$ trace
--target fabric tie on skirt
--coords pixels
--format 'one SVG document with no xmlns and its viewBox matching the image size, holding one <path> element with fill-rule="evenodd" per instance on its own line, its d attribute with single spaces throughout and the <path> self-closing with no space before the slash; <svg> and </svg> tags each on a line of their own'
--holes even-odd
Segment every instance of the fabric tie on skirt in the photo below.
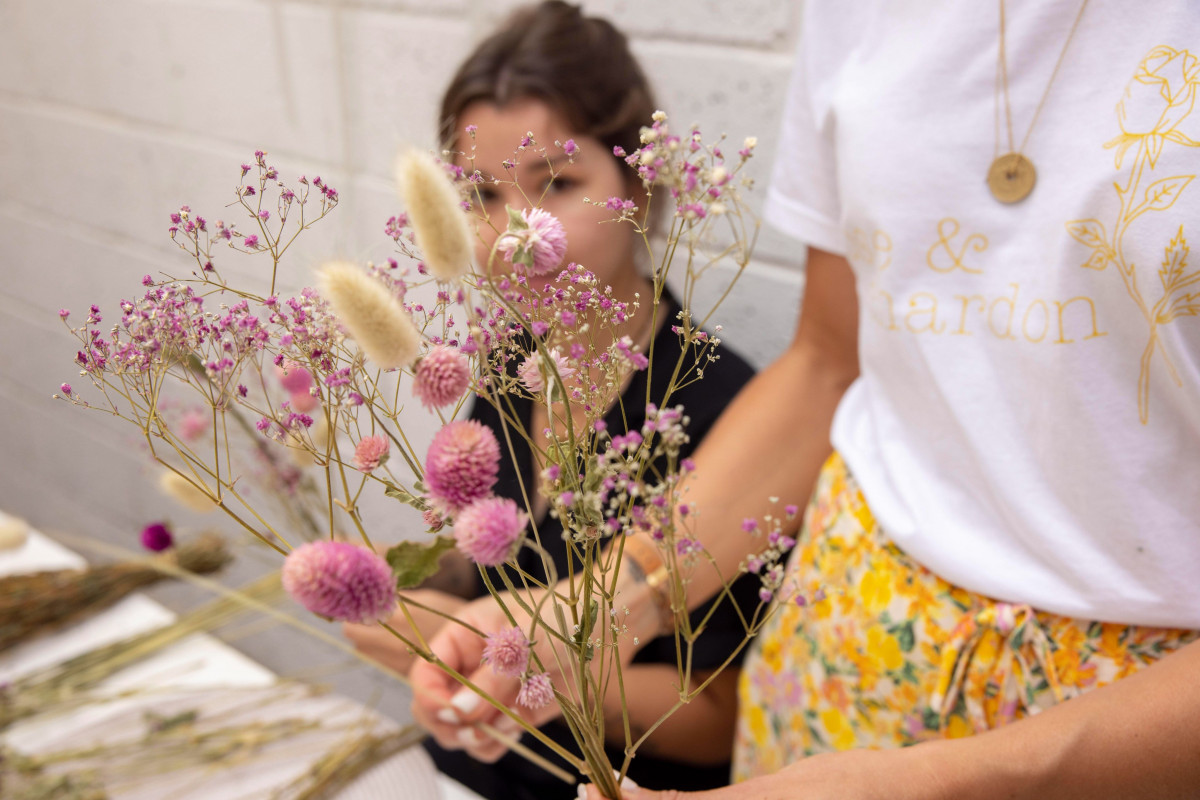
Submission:
<svg viewBox="0 0 1200 800">
<path fill-rule="evenodd" d="M 941 730 L 946 730 L 948 719 L 962 700 L 966 707 L 966 715 L 978 733 L 1014 721 L 1020 709 L 1030 716 L 1042 709 L 1036 700 L 1049 688 L 1055 704 L 1078 692 L 1065 693 L 1054 666 L 1052 643 L 1031 606 L 999 602 L 990 604 L 961 620 L 942 649 L 937 686 L 929 701 L 930 707 L 938 716 Z M 983 691 L 967 691 L 968 686 Z"/>
</svg>

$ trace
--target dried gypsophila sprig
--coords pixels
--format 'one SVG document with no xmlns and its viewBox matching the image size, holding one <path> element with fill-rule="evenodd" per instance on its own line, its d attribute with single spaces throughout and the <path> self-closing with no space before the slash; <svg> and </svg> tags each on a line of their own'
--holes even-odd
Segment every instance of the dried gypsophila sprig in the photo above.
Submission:
<svg viewBox="0 0 1200 800">
<path fill-rule="evenodd" d="M 318 176 L 311 180 L 302 175 L 297 180 L 297 189 L 293 190 L 281 180 L 277 169 L 266 162 L 266 152 L 259 150 L 254 153 L 254 164 L 241 164 L 241 178 L 235 190 L 237 204 L 247 212 L 255 233 L 243 234 L 234 221 L 227 224 L 218 218 L 211 231 L 207 220 L 184 205 L 170 216 L 172 224 L 168 231 L 173 241 L 196 261 L 199 271 L 196 276 L 230 289 L 214 263 L 213 246 L 223 244 L 242 253 L 269 254 L 273 262 L 269 294 L 274 295 L 279 262 L 300 233 L 331 212 L 338 205 L 339 193 Z M 245 181 L 250 172 L 256 172 L 254 179 Z M 310 210 L 309 203 L 315 203 L 317 208 Z"/>
</svg>

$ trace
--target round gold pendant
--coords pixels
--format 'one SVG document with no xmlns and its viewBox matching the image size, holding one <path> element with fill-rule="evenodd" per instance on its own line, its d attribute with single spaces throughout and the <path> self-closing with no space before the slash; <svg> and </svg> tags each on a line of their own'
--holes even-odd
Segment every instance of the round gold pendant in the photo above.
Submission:
<svg viewBox="0 0 1200 800">
<path fill-rule="evenodd" d="M 1016 203 L 1028 196 L 1034 187 L 1036 180 L 1036 171 L 1031 161 L 1019 153 L 1009 153 L 1000 156 L 993 161 L 988 171 L 987 180 L 990 191 L 997 200 L 1003 203 Z"/>
</svg>

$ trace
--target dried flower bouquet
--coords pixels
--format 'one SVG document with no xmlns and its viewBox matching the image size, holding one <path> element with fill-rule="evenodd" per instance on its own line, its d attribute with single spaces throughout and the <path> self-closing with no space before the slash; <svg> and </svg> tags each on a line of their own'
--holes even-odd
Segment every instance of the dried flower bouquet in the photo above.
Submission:
<svg viewBox="0 0 1200 800">
<path fill-rule="evenodd" d="M 530 731 L 612 797 L 643 737 L 633 737 L 626 722 L 626 759 L 615 772 L 604 753 L 604 719 L 598 704 L 608 690 L 622 691 L 620 648 L 629 647 L 617 585 L 626 532 L 649 531 L 667 567 L 675 621 L 681 705 L 704 687 L 691 681 L 691 648 L 705 625 L 693 625 L 680 598 L 691 570 L 709 558 L 678 521 L 690 462 L 681 457 L 687 410 L 670 404 L 673 391 L 702 377 L 720 342 L 690 308 L 694 283 L 717 263 L 730 262 L 738 275 L 748 263 L 758 225 L 743 203 L 741 170 L 753 153 L 753 138 L 729 157 L 694 130 L 677 136 L 660 112 L 633 153 L 618 152 L 647 188 L 643 207 L 621 197 L 588 200 L 610 212 L 610 224 L 633 226 L 653 265 L 653 297 L 617 298 L 582 264 L 562 264 L 567 234 L 528 194 L 528 208 L 495 220 L 478 211 L 485 178 L 473 168 L 472 153 L 458 154 L 460 167 L 412 153 L 398 163 L 398 184 L 408 209 L 384 228 L 409 266 L 332 263 L 321 268 L 316 286 L 287 299 L 274 294 L 281 261 L 299 234 L 337 207 L 339 193 L 318 178 L 286 186 L 262 152 L 242 168 L 234 206 L 250 223 L 210 222 L 185 206 L 172 216 L 170 235 L 196 264 L 187 278 L 145 279 L 142 298 L 121 303 L 118 322 L 104 331 L 97 306 L 77 328 L 60 314 L 80 343 L 76 363 L 92 388 L 86 398 L 64 383 L 58 396 L 80 407 L 102 410 L 134 423 L 164 471 L 162 487 L 193 509 L 219 509 L 284 558 L 283 583 L 292 596 L 318 615 L 349 621 L 383 620 L 416 602 L 397 591 L 416 586 L 437 570 L 439 555 L 454 547 L 482 568 L 498 567 L 504 586 L 488 585 L 513 619 L 533 619 L 526 628 L 475 632 L 488 639 L 486 659 L 494 669 L 522 681 L 520 702 L 529 707 L 558 702 L 579 746 L 573 754 L 535 730 Z M 272 513 L 243 486 L 235 449 L 256 418 L 257 448 L 294 454 L 323 499 L 303 526 Z M 366 490 L 383 492 L 409 506 L 428 533 L 378 555 L 358 501 Z M 651 398 L 641 430 L 607 431 L 602 418 L 632 370 L 667 370 L 672 376 L 666 397 Z M 541 576 L 517 568 L 514 555 L 522 547 L 545 554 L 532 511 L 537 496 L 562 523 L 573 559 L 569 575 L 557 575 L 548 556 Z M 660 324 L 666 280 L 675 272 L 685 309 L 666 323 L 678 337 L 678 352 L 645 352 L 623 331 L 637 314 Z M 743 566 L 762 578 L 761 607 L 742 616 L 747 642 L 762 623 L 782 585 L 779 557 L 790 543 L 769 519 L 770 545 Z M 522 437 L 543 466 L 534 486 L 522 486 L 524 505 L 492 495 L 499 462 Z M 263 295 L 227 279 L 216 263 L 220 248 L 271 258 L 270 289 Z M 580 148 L 572 141 L 543 145 L 526 136 L 514 152 L 509 180 L 521 159 L 545 159 L 553 178 L 569 169 Z M 517 396 L 542 406 L 550 423 L 543 438 L 526 430 L 512 408 Z M 470 397 L 496 408 L 505 422 L 501 433 L 461 416 Z M 555 686 L 531 641 L 550 641 L 571 685 Z M 169 413 L 164 400 L 181 390 L 201 407 L 188 424 Z M 405 430 L 432 420 L 441 426 L 426 453 L 417 452 Z M 473 264 L 474 231 L 488 226 L 496 238 L 486 264 Z M 420 658 L 440 663 L 418 632 L 408 638 L 393 629 Z M 653 205 L 670 223 L 661 245 L 652 236 Z M 558 274 L 544 286 L 530 277 Z"/>
</svg>

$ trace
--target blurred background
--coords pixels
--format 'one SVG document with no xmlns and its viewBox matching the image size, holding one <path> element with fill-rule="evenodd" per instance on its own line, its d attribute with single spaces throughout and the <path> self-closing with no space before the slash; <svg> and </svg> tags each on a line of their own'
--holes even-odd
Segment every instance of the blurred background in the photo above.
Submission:
<svg viewBox="0 0 1200 800">
<path fill-rule="evenodd" d="M 253 545 L 225 519 L 190 514 L 158 492 L 146 447 L 129 424 L 50 400 L 63 381 L 85 388 L 72 361 L 76 344 L 58 318 L 57 309 L 69 308 L 76 324 L 94 302 L 114 321 L 118 300 L 141 295 L 140 276 L 185 276 L 193 265 L 168 237 L 169 215 L 183 203 L 210 220 L 221 218 L 245 163 L 261 148 L 286 181 L 318 175 L 340 192 L 340 207 L 299 240 L 281 268 L 281 297 L 310 284 L 314 267 L 331 258 L 384 261 L 395 249 L 382 230 L 388 217 L 402 210 L 390 178 L 394 155 L 404 145 L 435 148 L 435 104 L 459 61 L 517 3 L 512 0 L 72 0 L 0 0 L 0 404 L 0 508 L 46 533 L 84 535 L 136 551 L 139 531 L 147 523 L 167 518 L 182 531 L 217 526 L 239 543 L 237 561 L 221 578 L 235 586 L 279 564 L 278 555 Z M 628 34 L 676 128 L 696 122 L 709 138 L 723 132 L 735 143 L 756 135 L 760 143 L 750 174 L 759 179 L 758 208 L 778 143 L 776 136 L 799 16 L 798 4 L 776 0 L 586 0 L 584 9 L 611 19 Z M 764 229 L 753 266 L 714 320 L 724 326 L 723 338 L 760 367 L 782 349 L 793 333 L 802 285 L 800 247 Z M 338 690 L 404 721 L 409 699 L 401 688 L 305 636 L 276 626 L 230 642 L 278 674 L 330 680 Z M 366 510 L 368 526 L 388 542 L 419 532 L 393 501 L 378 497 Z M 270 257 L 227 254 L 219 265 L 230 279 L 261 281 Z M 193 607 L 204 593 L 174 583 L 150 591 L 175 611 Z M 432 435 L 418 416 L 404 426 Z M 719 279 L 709 281 L 712 295 L 723 289 Z"/>
</svg>

